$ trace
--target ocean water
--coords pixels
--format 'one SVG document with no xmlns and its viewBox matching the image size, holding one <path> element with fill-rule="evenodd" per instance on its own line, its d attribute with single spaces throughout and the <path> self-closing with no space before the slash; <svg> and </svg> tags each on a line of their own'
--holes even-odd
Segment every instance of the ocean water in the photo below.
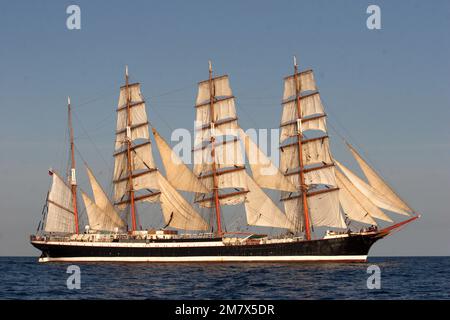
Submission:
<svg viewBox="0 0 450 320">
<path fill-rule="evenodd" d="M 0 257 L 0 299 L 450 299 L 450 257 L 373 257 L 365 264 L 270 264 L 266 263 L 250 264 L 243 263 L 215 264 L 177 264 L 78 263 L 80 270 L 80 289 L 68 289 L 67 280 L 69 276 L 67 269 L 71 264 L 62 263 L 46 264 L 39 264 L 36 257 Z M 369 265 L 377 265 L 380 269 L 381 289 L 367 289 L 368 270 Z"/>
</svg>

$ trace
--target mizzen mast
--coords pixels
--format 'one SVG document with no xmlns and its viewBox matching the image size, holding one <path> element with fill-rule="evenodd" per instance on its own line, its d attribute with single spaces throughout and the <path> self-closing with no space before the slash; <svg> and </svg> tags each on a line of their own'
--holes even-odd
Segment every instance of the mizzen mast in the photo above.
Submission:
<svg viewBox="0 0 450 320">
<path fill-rule="evenodd" d="M 74 216 L 75 232 L 77 235 L 79 232 L 78 219 L 77 196 L 76 170 L 76 167 L 74 151 L 74 136 L 72 122 L 71 108 L 71 104 L 70 97 L 68 97 L 68 121 L 70 136 L 70 146 L 71 158 L 70 181 L 70 185 L 72 196 L 73 212 Z"/>
</svg>

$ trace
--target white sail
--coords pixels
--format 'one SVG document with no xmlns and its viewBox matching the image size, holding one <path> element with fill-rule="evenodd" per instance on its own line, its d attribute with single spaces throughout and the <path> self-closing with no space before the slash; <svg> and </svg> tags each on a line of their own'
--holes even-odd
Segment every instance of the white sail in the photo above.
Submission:
<svg viewBox="0 0 450 320">
<path fill-rule="evenodd" d="M 133 174 L 133 190 L 136 191 L 144 189 L 154 190 L 158 190 L 159 185 L 158 185 L 156 173 L 157 173 L 157 170 L 147 170 L 140 173 Z M 119 180 L 114 181 L 114 200 L 116 203 L 125 200 L 128 193 L 129 187 L 129 180 L 127 175 Z"/>
<path fill-rule="evenodd" d="M 308 196 L 307 200 L 312 224 L 314 226 L 325 226 L 339 228 L 347 228 L 345 221 L 340 210 L 339 201 L 339 190 L 332 191 L 314 195 Z"/>
<path fill-rule="evenodd" d="M 320 98 L 320 93 L 314 93 L 300 98 L 301 118 L 306 120 L 308 117 L 324 115 L 324 108 Z M 296 122 L 297 118 L 297 103 L 296 99 L 292 100 L 288 100 L 287 102 L 282 103 L 283 110 L 282 115 L 281 122 L 281 126 L 292 122 Z"/>
<path fill-rule="evenodd" d="M 181 159 L 170 147 L 166 142 L 159 134 L 154 128 L 153 132 L 157 146 L 159 150 L 163 164 L 165 168 L 167 179 L 176 189 L 185 191 L 201 193 L 205 193 L 209 192 L 208 190 L 199 180 L 194 174 L 186 165 Z"/>
<path fill-rule="evenodd" d="M 127 139 L 129 139 L 132 141 L 139 139 L 149 139 L 148 124 L 140 124 L 138 125 L 134 125 L 130 126 L 130 136 L 128 136 L 127 129 L 125 129 L 116 132 L 116 136 L 115 149 L 117 150 L 124 146 L 125 146 Z"/>
<path fill-rule="evenodd" d="M 92 228 L 93 226 L 91 223 L 91 219 L 95 220 L 98 230 L 113 231 L 117 228 L 124 228 L 126 223 L 122 220 L 112 204 L 98 182 L 90 169 L 86 165 L 87 174 L 90 182 L 94 197 L 95 201 L 95 206 L 90 206 L 91 214 L 87 213 L 90 218 L 90 224 Z M 93 216 L 100 213 L 101 217 L 93 217 Z M 86 207 L 90 199 L 85 200 Z M 87 197 L 84 193 L 83 195 L 83 199 Z"/>
<path fill-rule="evenodd" d="M 229 80 L 227 74 L 222 76 L 216 77 L 212 79 L 214 90 L 214 95 L 217 97 L 227 97 L 232 96 L 232 92 L 231 88 L 229 84 Z M 197 105 L 202 103 L 209 102 L 210 98 L 210 93 L 211 93 L 209 85 L 209 80 L 206 80 L 198 83 L 198 93 L 196 103 Z"/>
<path fill-rule="evenodd" d="M 408 212 L 414 212 L 395 192 L 391 187 L 387 185 L 384 181 L 362 158 L 351 146 L 347 144 L 352 154 L 358 163 L 361 169 L 364 173 L 370 185 L 392 204 L 401 209 Z"/>
<path fill-rule="evenodd" d="M 278 190 L 289 191 L 293 192 L 296 191 L 296 187 L 289 181 L 271 161 L 242 129 L 239 129 L 239 134 L 241 139 L 244 143 L 245 149 L 250 167 L 252 171 L 253 179 L 257 182 L 260 187 Z"/>
<path fill-rule="evenodd" d="M 380 193 L 371 186 L 358 177 L 358 176 L 337 161 L 335 159 L 335 162 L 341 170 L 358 190 L 363 194 L 378 207 L 384 209 L 401 214 L 409 216 L 409 213 L 391 203 L 388 199 L 384 198 Z"/>
<path fill-rule="evenodd" d="M 237 118 L 234 118 L 223 121 L 219 121 L 214 124 L 214 136 L 237 136 L 239 127 L 237 122 Z M 200 125 L 196 126 L 195 133 L 194 146 L 198 146 L 202 145 L 202 143 L 206 141 L 210 141 L 212 137 L 211 133 L 212 131 L 210 125 Z"/>
<path fill-rule="evenodd" d="M 304 220 L 303 213 L 302 215 L 303 209 L 302 198 L 297 196 L 292 198 L 283 200 L 283 203 L 287 220 L 291 222 L 292 227 L 291 231 L 296 232 L 294 231 L 302 230 L 304 226 Z"/>
<path fill-rule="evenodd" d="M 329 146 L 329 139 L 325 135 L 325 137 L 309 139 L 302 141 L 302 145 L 303 165 L 306 166 L 317 164 L 328 164 L 332 163 Z M 297 141 L 296 143 L 289 144 L 285 146 L 280 147 L 281 152 L 280 167 L 280 171 L 287 173 L 288 171 L 297 169 L 299 164 L 298 147 Z"/>
<path fill-rule="evenodd" d="M 47 201 L 48 210 L 47 212 L 44 230 L 47 232 L 70 233 L 75 233 L 75 218 L 73 210 L 73 199 L 71 189 L 57 173 L 51 171 L 50 173 L 53 179 L 52 184 Z"/>
<path fill-rule="evenodd" d="M 176 190 L 159 172 L 157 174 L 159 186 L 161 191 L 160 200 L 162 210 L 166 224 L 172 227 L 187 230 L 208 230 L 209 227 L 205 220 L 195 210 Z"/>
<path fill-rule="evenodd" d="M 228 171 L 218 172 L 216 176 L 217 180 L 218 188 L 221 189 L 225 189 L 238 188 L 247 189 L 247 183 L 245 170 L 244 168 L 240 168 L 235 170 L 231 169 Z M 209 190 L 213 189 L 213 174 L 208 174 L 208 175 L 200 177 L 202 182 Z"/>
<path fill-rule="evenodd" d="M 123 221 L 119 226 L 111 221 L 110 217 L 83 192 L 81 192 L 82 198 L 84 202 L 86 209 L 88 220 L 89 225 L 92 230 L 113 232 L 116 231 L 116 227 L 118 229 L 125 227 Z"/>
<path fill-rule="evenodd" d="M 243 154 L 238 137 L 238 127 L 235 102 L 227 76 L 219 76 L 199 83 L 198 93 L 196 103 L 196 110 L 195 139 L 193 152 L 194 158 L 194 166 L 193 171 L 207 189 L 213 191 L 208 194 L 196 194 L 195 201 L 200 207 L 212 208 L 218 200 L 220 205 L 235 205 L 244 202 L 247 191 L 248 193 Z M 220 196 L 214 189 L 215 185 L 221 191 Z"/>
<path fill-rule="evenodd" d="M 213 120 L 213 122 L 220 122 L 230 118 L 232 119 L 236 118 L 236 111 L 235 102 L 233 97 L 228 97 L 230 98 L 225 98 L 217 100 L 213 103 L 214 115 L 213 119 L 211 119 L 210 110 L 210 102 L 206 103 L 196 106 L 197 115 L 196 116 L 196 122 L 197 126 L 208 124 Z"/>
<path fill-rule="evenodd" d="M 320 167 L 316 167 L 312 169 L 306 170 L 304 175 L 305 177 L 305 183 L 308 185 L 320 185 L 337 186 L 334 166 L 322 166 Z M 297 176 L 299 175 L 294 175 Z"/>
<path fill-rule="evenodd" d="M 146 142 L 138 145 L 134 145 L 131 149 L 132 166 L 133 170 L 139 170 L 151 168 L 155 168 L 155 166 L 151 150 L 150 142 Z M 127 149 L 121 151 L 114 154 L 115 161 L 114 170 L 114 180 L 119 179 L 127 174 Z"/>
<path fill-rule="evenodd" d="M 281 228 L 294 229 L 294 227 L 287 217 L 273 202 L 263 191 L 255 181 L 248 175 L 246 175 L 248 188 L 249 191 L 246 197 L 245 206 L 247 221 L 249 225 Z"/>
<path fill-rule="evenodd" d="M 306 119 L 301 119 L 301 129 L 302 133 L 303 133 L 309 130 L 317 130 L 325 132 L 327 131 L 326 120 L 325 114 L 320 116 L 316 116 Z M 297 136 L 298 132 L 298 126 L 297 121 L 293 120 L 288 122 L 280 124 L 280 142 L 283 142 L 289 138 Z"/>
<path fill-rule="evenodd" d="M 116 150 L 125 145 L 127 138 L 132 140 L 141 139 L 149 139 L 148 124 L 147 116 L 145 106 L 145 102 L 141 92 L 139 83 L 129 85 L 127 91 L 127 86 L 121 86 L 120 91 L 117 113 L 116 138 L 116 144 L 115 146 Z M 128 117 L 127 110 L 128 100 L 129 98 L 130 117 L 131 123 L 128 123 Z M 127 127 L 130 127 L 130 132 L 131 137 L 128 137 L 127 131 Z"/>
<path fill-rule="evenodd" d="M 149 139 L 148 122 L 145 106 L 145 102 L 141 92 L 139 83 L 121 86 L 117 111 L 117 118 L 114 175 L 113 181 L 114 185 L 114 203 L 120 208 L 126 207 L 130 192 L 129 179 L 131 174 L 133 182 L 133 191 L 144 189 L 153 190 L 158 188 L 158 182 L 155 173 L 156 170 L 151 148 L 151 143 Z M 131 173 L 128 167 L 128 156 L 130 157 L 131 169 Z M 142 200 L 149 201 L 154 201 L 154 198 L 142 198 Z M 129 152 L 127 144 L 131 140 L 131 146 Z M 129 107 L 130 117 L 126 114 Z M 143 139 L 145 141 L 134 141 Z"/>
<path fill-rule="evenodd" d="M 341 205 L 344 211 L 350 219 L 361 222 L 374 225 L 377 224 L 373 218 L 381 219 L 385 221 L 392 222 L 392 220 L 356 188 L 346 176 L 340 172 L 336 170 L 336 176 L 339 188 L 339 197 Z"/>
<path fill-rule="evenodd" d="M 296 86 L 300 89 L 300 92 L 307 91 L 312 91 L 317 90 L 315 82 L 314 75 L 312 70 L 306 70 L 308 71 L 301 72 L 297 74 L 297 78 L 298 82 L 297 85 L 295 82 L 295 76 L 293 75 L 289 76 L 284 79 L 284 87 L 283 100 L 286 100 L 296 96 Z"/>
<path fill-rule="evenodd" d="M 243 155 L 240 143 L 237 139 L 233 140 L 228 140 L 219 143 L 215 143 L 214 147 L 215 159 L 216 168 L 239 167 L 244 166 L 244 162 Z M 194 173 L 198 175 L 203 172 L 203 173 L 210 172 L 212 169 L 213 160 L 211 155 L 212 147 L 212 143 L 207 144 L 207 145 L 194 149 Z"/>
</svg>

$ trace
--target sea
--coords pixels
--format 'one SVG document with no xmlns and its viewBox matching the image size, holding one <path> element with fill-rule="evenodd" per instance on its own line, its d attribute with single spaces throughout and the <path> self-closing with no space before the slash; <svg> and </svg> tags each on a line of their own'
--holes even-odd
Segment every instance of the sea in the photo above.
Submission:
<svg viewBox="0 0 450 320">
<path fill-rule="evenodd" d="M 39 264 L 36 257 L 0 257 L 0 299 L 243 299 L 390 299 L 450 299 L 450 257 L 370 257 L 367 263 L 350 264 L 346 263 L 275 263 L 173 264 L 117 263 L 57 263 Z"/>
</svg>

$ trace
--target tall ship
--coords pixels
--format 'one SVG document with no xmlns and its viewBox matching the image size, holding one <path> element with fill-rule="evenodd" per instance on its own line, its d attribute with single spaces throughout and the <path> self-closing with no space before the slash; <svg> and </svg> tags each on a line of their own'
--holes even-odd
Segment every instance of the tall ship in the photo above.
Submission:
<svg viewBox="0 0 450 320">
<path fill-rule="evenodd" d="M 420 217 L 410 208 L 360 154 L 353 146 L 346 142 L 349 151 L 356 161 L 365 177 L 360 177 L 332 156 L 327 128 L 327 118 L 312 70 L 299 71 L 294 57 L 294 73 L 285 77 L 279 137 L 279 167 L 271 160 L 248 131 L 244 131 L 239 125 L 235 100 L 227 75 L 214 76 L 210 61 L 208 79 L 199 82 L 195 110 L 194 141 L 192 151 L 193 164 L 186 163 L 148 120 L 145 101 L 139 83 L 130 83 L 127 67 L 125 74 L 125 83 L 120 89 L 118 105 L 111 196 L 105 191 L 89 166 L 85 165 L 92 196 L 78 185 L 71 103 L 68 98 L 68 112 L 70 157 L 68 169 L 63 175 L 50 168 L 51 184 L 36 234 L 30 237 L 31 244 L 42 252 L 39 262 L 76 261 L 129 262 L 365 262 L 372 244 Z M 142 226 L 143 215 L 159 217 L 160 225 Z M 164 170 L 156 167 L 153 152 L 155 144 Z"/>
</svg>

